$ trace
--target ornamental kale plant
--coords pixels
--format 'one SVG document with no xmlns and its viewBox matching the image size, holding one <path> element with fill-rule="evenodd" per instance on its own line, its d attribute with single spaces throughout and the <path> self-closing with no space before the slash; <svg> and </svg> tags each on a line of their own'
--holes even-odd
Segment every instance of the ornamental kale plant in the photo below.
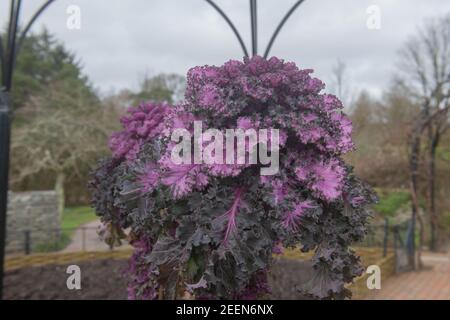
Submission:
<svg viewBox="0 0 450 320">
<path fill-rule="evenodd" d="M 270 292 L 267 279 L 274 256 L 284 248 L 296 248 L 304 252 L 314 250 L 312 264 L 316 275 L 300 290 L 305 294 L 321 299 L 350 297 L 350 291 L 344 287 L 363 271 L 359 259 L 350 248 L 351 244 L 363 239 L 370 214 L 368 206 L 376 200 L 372 190 L 354 175 L 351 167 L 345 164 L 341 156 L 353 149 L 351 121 L 342 113 L 342 104 L 335 96 L 323 93 L 324 83 L 311 76 L 312 70 L 299 70 L 295 64 L 274 57 L 268 60 L 257 56 L 243 61 L 230 61 L 221 66 L 195 67 L 188 72 L 185 101 L 178 105 L 144 103 L 128 110 L 128 114 L 121 119 L 123 130 L 114 134 L 109 141 L 113 157 L 101 161 L 92 175 L 90 186 L 93 196 L 93 205 L 104 223 L 106 240 L 112 245 L 125 236 L 123 229 L 129 230 L 128 238 L 135 250 L 130 262 L 129 297 L 133 299 L 175 299 L 188 294 L 197 299 L 254 299 Z M 173 130 L 181 128 L 193 133 L 193 121 L 202 121 L 204 126 L 224 131 L 230 128 L 250 129 L 279 128 L 279 172 L 268 177 L 260 175 L 261 164 L 225 164 L 207 163 L 175 164 L 171 157 L 175 144 L 170 137 Z"/>
</svg>

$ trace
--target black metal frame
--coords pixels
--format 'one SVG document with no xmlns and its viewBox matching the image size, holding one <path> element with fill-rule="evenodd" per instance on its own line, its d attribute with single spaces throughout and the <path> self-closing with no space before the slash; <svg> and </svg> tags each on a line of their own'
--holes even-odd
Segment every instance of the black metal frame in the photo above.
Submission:
<svg viewBox="0 0 450 320">
<path fill-rule="evenodd" d="M 55 0 L 46 0 L 30 19 L 17 40 L 18 33 L 20 12 L 22 0 L 10 0 L 10 14 L 7 32 L 6 47 L 0 35 L 0 63 L 2 74 L 0 93 L 0 300 L 3 296 L 3 284 L 5 245 L 6 233 L 6 222 L 8 187 L 9 157 L 10 146 L 11 122 L 12 111 L 10 95 L 16 58 L 24 41 L 27 34 L 37 19 Z M 257 0 L 250 0 L 250 6 L 252 56 L 258 55 L 257 38 Z M 249 56 L 247 48 L 237 29 L 229 18 L 221 8 L 213 0 L 206 0 L 225 20 L 230 27 L 237 38 L 245 56 Z M 298 0 L 285 15 L 275 30 L 264 52 L 264 57 L 267 58 L 275 40 L 283 26 L 292 14 L 304 0 Z"/>
<path fill-rule="evenodd" d="M 54 0 L 46 0 L 43 4 L 36 12 L 25 26 L 17 41 L 17 37 L 19 32 L 19 20 L 22 0 L 10 0 L 10 10 L 6 41 L 5 44 L 0 34 L 0 59 L 2 72 L 0 94 L 0 300 L 3 296 L 4 255 L 5 251 L 6 227 L 7 199 L 8 191 L 9 156 L 10 146 L 11 122 L 12 112 L 10 95 L 16 58 L 28 31 L 37 19 Z"/>
<path fill-rule="evenodd" d="M 268 58 L 271 49 L 278 35 L 285 24 L 290 17 L 293 13 L 305 0 L 297 0 L 296 2 L 285 15 L 280 22 L 272 35 L 266 48 L 263 57 Z M 258 54 L 257 29 L 257 0 L 249 0 L 250 2 L 251 33 L 252 55 L 254 56 Z M 232 30 L 236 37 L 243 51 L 245 57 L 249 57 L 248 50 L 239 32 L 231 20 L 221 8 L 212 0 L 206 0 L 224 19 Z"/>
</svg>

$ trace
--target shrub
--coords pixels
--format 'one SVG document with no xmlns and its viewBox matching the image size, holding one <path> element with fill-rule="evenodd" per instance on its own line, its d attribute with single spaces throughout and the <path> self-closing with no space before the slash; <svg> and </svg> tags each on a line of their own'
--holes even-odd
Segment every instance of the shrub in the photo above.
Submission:
<svg viewBox="0 0 450 320">
<path fill-rule="evenodd" d="M 410 202 L 410 193 L 406 191 L 400 190 L 395 190 L 389 191 L 379 193 L 380 197 L 379 202 L 374 207 L 375 211 L 380 213 L 385 216 L 392 217 L 396 212 L 398 210 Z"/>
<path fill-rule="evenodd" d="M 195 67 L 188 72 L 185 102 L 175 106 L 148 103 L 129 109 L 128 115 L 122 118 L 123 131 L 113 134 L 110 141 L 113 157 L 101 161 L 92 176 L 93 205 L 107 227 L 105 232 L 108 243 L 115 243 L 123 236 L 122 229 L 130 228 L 129 239 L 136 249 L 130 263 L 130 299 L 174 299 L 189 291 L 197 299 L 253 299 L 269 292 L 267 278 L 273 255 L 286 247 L 300 248 L 304 252 L 314 250 L 313 264 L 316 275 L 301 291 L 317 298 L 342 298 L 351 295 L 344 285 L 363 272 L 358 256 L 349 248 L 350 243 L 363 239 L 370 214 L 367 208 L 375 199 L 371 189 L 352 174 L 352 170 L 340 157 L 352 149 L 351 123 L 341 111 L 342 104 L 335 96 L 321 93 L 324 83 L 310 76 L 312 70 L 299 70 L 295 64 L 275 58 L 254 57 L 243 61 L 230 61 L 219 67 L 211 66 Z M 280 130 L 279 173 L 271 176 L 260 176 L 261 164 L 174 164 L 170 156 L 175 146 L 169 135 L 177 128 L 184 128 L 192 133 L 194 120 L 200 120 L 210 128 L 221 130 L 232 128 L 276 128 Z"/>
</svg>

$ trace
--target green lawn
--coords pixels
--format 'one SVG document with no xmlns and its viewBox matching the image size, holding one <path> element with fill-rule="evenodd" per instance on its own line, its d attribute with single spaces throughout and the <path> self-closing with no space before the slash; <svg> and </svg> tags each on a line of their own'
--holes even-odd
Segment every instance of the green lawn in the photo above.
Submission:
<svg viewBox="0 0 450 320">
<path fill-rule="evenodd" d="M 37 245 L 33 250 L 39 252 L 45 252 L 58 250 L 62 250 L 69 244 L 72 237 L 74 233 L 77 228 L 84 224 L 98 219 L 94 212 L 93 208 L 82 206 L 84 207 L 76 207 L 66 208 L 63 213 L 61 221 L 61 229 L 62 229 L 59 241 L 50 243 L 45 243 Z"/>
<path fill-rule="evenodd" d="M 70 239 L 77 228 L 84 224 L 98 219 L 92 207 L 82 206 L 84 207 L 73 207 L 65 209 L 62 217 L 61 226 L 63 237 Z"/>
<path fill-rule="evenodd" d="M 446 229 L 450 231 L 450 212 L 445 215 L 444 216 L 444 225 Z"/>
<path fill-rule="evenodd" d="M 62 229 L 69 229 L 76 228 L 83 224 L 99 219 L 95 214 L 93 209 L 89 207 L 73 207 L 71 208 L 67 208 L 65 209 L 62 217 L 61 226 Z"/>
<path fill-rule="evenodd" d="M 388 217 L 392 217 L 395 213 L 398 210 L 410 202 L 410 195 L 408 191 L 402 190 L 389 190 L 376 190 L 379 196 L 379 203 L 374 206 L 375 211 L 383 215 Z"/>
</svg>

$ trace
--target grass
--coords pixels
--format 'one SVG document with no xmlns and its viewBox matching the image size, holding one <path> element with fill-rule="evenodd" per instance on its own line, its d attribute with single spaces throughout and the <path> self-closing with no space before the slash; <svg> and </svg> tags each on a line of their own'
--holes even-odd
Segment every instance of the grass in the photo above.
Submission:
<svg viewBox="0 0 450 320">
<path fill-rule="evenodd" d="M 374 210 L 383 215 L 388 217 L 392 217 L 399 209 L 406 205 L 410 202 L 410 196 L 409 192 L 402 190 L 377 190 L 379 197 L 379 203 L 374 206 Z"/>
<path fill-rule="evenodd" d="M 67 208 L 65 209 L 62 217 L 61 226 L 62 229 L 75 229 L 86 223 L 99 219 L 95 214 L 93 209 L 89 207 L 73 207 L 71 208 Z"/>
<path fill-rule="evenodd" d="M 81 207 L 77 207 L 67 208 L 64 210 L 61 223 L 62 235 L 63 238 L 71 239 L 76 229 L 82 225 L 95 220 L 99 218 L 95 214 L 94 210 L 91 207 L 83 206 Z"/>
<path fill-rule="evenodd" d="M 59 241 L 38 244 L 32 251 L 39 252 L 47 252 L 61 250 L 65 248 L 69 244 L 76 229 L 82 225 L 95 220 L 99 218 L 95 214 L 93 209 L 89 207 L 84 206 L 82 207 L 78 207 L 66 208 L 63 213 L 61 221 L 61 233 L 58 240 Z"/>
<path fill-rule="evenodd" d="M 450 232 L 450 212 L 448 212 L 448 213 L 444 215 L 444 225 L 447 231 L 448 229 Z"/>
<path fill-rule="evenodd" d="M 450 148 L 446 147 L 439 147 L 437 151 L 437 156 L 441 158 L 445 161 L 450 161 Z"/>
</svg>

